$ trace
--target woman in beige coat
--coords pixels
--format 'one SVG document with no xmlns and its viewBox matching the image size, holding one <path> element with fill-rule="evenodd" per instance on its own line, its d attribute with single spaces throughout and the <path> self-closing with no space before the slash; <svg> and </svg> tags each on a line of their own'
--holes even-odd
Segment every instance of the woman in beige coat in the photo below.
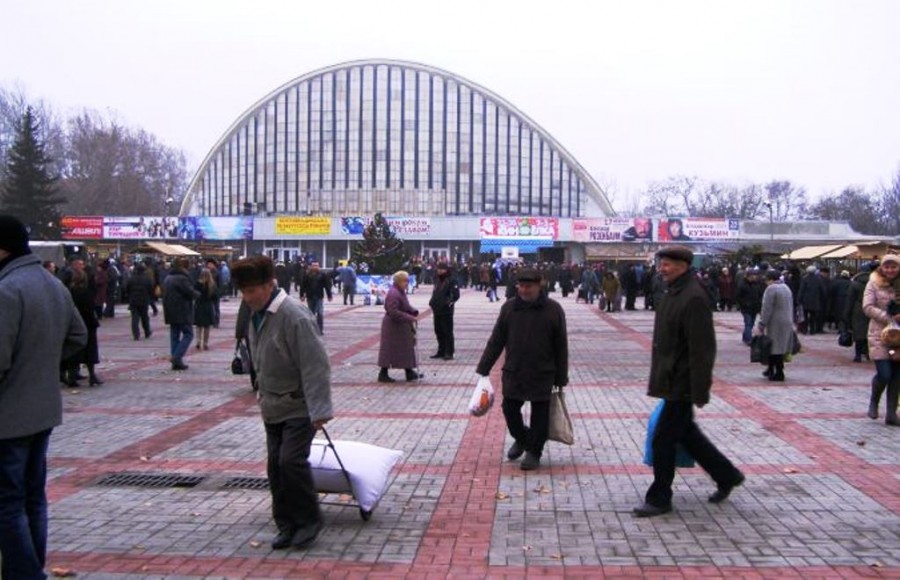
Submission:
<svg viewBox="0 0 900 580">
<path fill-rule="evenodd" d="M 894 254 L 884 255 L 877 270 L 873 272 L 864 291 L 862 305 L 863 311 L 869 319 L 868 333 L 869 349 L 869 356 L 875 363 L 876 373 L 872 380 L 872 388 L 868 416 L 873 419 L 877 419 L 879 402 L 883 392 L 887 389 L 886 424 L 895 426 L 899 424 L 897 416 L 898 396 L 900 396 L 900 349 L 884 343 L 882 339 L 882 331 L 890 324 L 900 324 L 900 256 Z"/>
</svg>

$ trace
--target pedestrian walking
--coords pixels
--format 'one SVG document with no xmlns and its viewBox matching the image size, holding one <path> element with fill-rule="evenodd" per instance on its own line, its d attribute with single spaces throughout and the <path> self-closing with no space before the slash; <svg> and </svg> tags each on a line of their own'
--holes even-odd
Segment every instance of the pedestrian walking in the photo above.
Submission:
<svg viewBox="0 0 900 580">
<path fill-rule="evenodd" d="M 460 298 L 459 286 L 449 267 L 446 263 L 442 262 L 436 266 L 436 277 L 429 305 L 432 310 L 434 329 L 438 345 L 436 353 L 429 358 L 435 359 L 453 360 L 455 352 L 454 323 L 455 304 Z"/>
<path fill-rule="evenodd" d="M 46 553 L 48 537 L 48 504 L 46 495 L 47 453 L 52 430 L 62 423 L 62 399 L 58 379 L 58 362 L 71 355 L 87 343 L 87 332 L 70 295 L 62 283 L 42 267 L 40 258 L 30 252 L 27 230 L 21 221 L 11 215 L 0 215 L 0 577 L 7 579 L 45 578 Z"/>
<path fill-rule="evenodd" d="M 196 349 L 201 350 L 209 350 L 209 344 L 210 328 L 216 325 L 218 318 L 216 307 L 218 300 L 218 287 L 215 281 L 213 271 L 205 268 L 200 273 L 197 281 L 194 286 L 198 296 L 195 302 L 194 317 L 194 324 L 197 328 L 197 338 Z"/>
<path fill-rule="evenodd" d="M 514 460 L 525 455 L 520 467 L 524 471 L 538 469 L 548 435 L 551 393 L 554 386 L 562 388 L 568 384 L 568 343 L 565 312 L 559 304 L 541 292 L 541 275 L 537 270 L 522 269 L 517 274 L 516 297 L 505 302 L 501 307 L 499 315 L 476 369 L 478 375 L 487 376 L 504 349 L 506 353 L 501 375 L 503 399 L 502 408 L 508 430 L 514 441 L 507 453 L 507 459 Z M 526 426 L 521 412 L 525 402 L 529 402 L 531 409 L 531 424 Z"/>
<path fill-rule="evenodd" d="M 232 280 L 251 310 L 249 333 L 258 400 L 267 440 L 267 469 L 273 516 L 278 532 L 272 542 L 273 549 L 306 548 L 315 542 L 323 526 L 323 518 L 309 460 L 312 441 L 316 431 L 333 418 L 330 382 L 330 362 L 313 314 L 302 304 L 289 298 L 287 293 L 276 285 L 273 261 L 265 256 L 255 256 L 234 262 L 231 269 Z"/>
<path fill-rule="evenodd" d="M 147 271 L 146 265 L 142 263 L 135 264 L 134 270 L 126 285 L 129 309 L 131 314 L 131 329 L 134 341 L 140 340 L 140 327 L 143 328 L 145 338 L 149 339 L 152 334 L 149 317 L 149 308 L 154 294 L 154 283 Z"/>
<path fill-rule="evenodd" d="M 418 371 L 418 361 L 416 356 L 417 322 L 418 310 L 411 306 L 406 295 L 409 284 L 409 274 L 404 271 L 398 271 L 393 276 L 393 283 L 386 294 L 384 302 L 385 315 L 382 320 L 378 361 L 379 369 L 378 382 L 391 383 L 396 381 L 388 375 L 389 368 L 404 368 L 407 381 L 415 381 L 423 377 Z"/>
<path fill-rule="evenodd" d="M 889 254 L 882 257 L 880 265 L 871 275 L 864 291 L 863 300 L 863 311 L 869 319 L 868 335 L 869 357 L 874 361 L 876 373 L 872 380 L 868 416 L 873 419 L 878 419 L 878 408 L 881 396 L 887 389 L 885 423 L 894 426 L 900 425 L 897 414 L 898 400 L 900 396 L 900 344 L 886 342 L 883 333 L 887 327 L 900 327 L 900 255 Z"/>
<path fill-rule="evenodd" d="M 632 511 L 636 517 L 653 517 L 672 511 L 672 485 L 675 473 L 677 444 L 681 444 L 717 484 L 717 489 L 708 499 L 712 504 L 724 501 L 736 487 L 744 483 L 744 475 L 708 440 L 694 420 L 693 405 L 702 408 L 709 402 L 716 351 L 716 343 L 712 312 L 707 294 L 691 268 L 694 253 L 686 247 L 676 245 L 665 247 L 657 253 L 660 275 L 667 286 L 665 296 L 656 304 L 648 395 L 666 400 L 652 439 L 653 467 L 654 480 L 646 493 L 644 503 Z"/>
<path fill-rule="evenodd" d="M 324 333 L 324 300 L 326 295 L 329 302 L 332 302 L 332 279 L 321 271 L 319 262 L 312 262 L 304 277 L 300 291 L 300 295 L 301 299 L 306 299 L 308 308 L 315 316 L 320 333 Z"/>
<path fill-rule="evenodd" d="M 186 257 L 178 257 L 175 261 L 163 283 L 163 298 L 164 320 L 170 327 L 170 350 L 172 370 L 181 371 L 188 369 L 188 365 L 184 363 L 183 358 L 186 354 L 193 339 L 194 303 L 199 294 L 195 289 L 188 273 L 189 262 Z"/>
<path fill-rule="evenodd" d="M 355 270 L 352 264 L 348 263 L 348 264 L 340 268 L 338 278 L 341 289 L 344 305 L 348 305 L 348 299 L 350 305 L 354 305 L 355 294 L 356 292 L 357 278 Z"/>
</svg>

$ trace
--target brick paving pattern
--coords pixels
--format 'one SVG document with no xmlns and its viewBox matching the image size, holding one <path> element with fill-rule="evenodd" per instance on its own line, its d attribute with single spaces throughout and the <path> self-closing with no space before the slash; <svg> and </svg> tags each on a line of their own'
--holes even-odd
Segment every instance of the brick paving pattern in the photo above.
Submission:
<svg viewBox="0 0 900 580">
<path fill-rule="evenodd" d="M 430 315 L 420 322 L 421 383 L 375 383 L 381 307 L 326 304 L 325 340 L 331 360 L 336 418 L 328 427 L 332 438 L 359 441 L 404 451 L 386 494 L 367 523 L 354 507 L 324 505 L 326 527 L 315 546 L 303 551 L 271 551 L 269 543 L 274 533 L 267 490 L 223 488 L 230 477 L 265 477 L 264 433 L 246 377 L 230 375 L 236 300 L 222 302 L 222 328 L 212 330 L 209 351 L 190 350 L 185 374 L 168 370 L 168 333 L 161 316 L 151 319 L 155 332 L 150 340 L 132 341 L 125 307 L 100 328 L 103 387 L 65 390 L 65 423 L 52 434 L 50 456 L 50 567 L 72 570 L 81 578 L 153 578 L 574 577 L 900 577 L 900 430 L 865 418 L 872 365 L 850 363 L 850 350 L 837 347 L 835 334 L 803 338 L 804 352 L 787 366 L 788 382 L 775 386 L 765 381 L 740 340 L 741 319 L 738 313 L 716 313 L 719 352 L 712 403 L 697 414 L 710 438 L 747 474 L 747 483 L 717 506 L 705 501 L 714 484 L 698 469 L 678 470 L 673 513 L 649 520 L 631 517 L 652 477 L 642 458 L 647 416 L 656 402 L 644 396 L 653 318 L 649 311 L 603 314 L 595 307 L 560 299 L 567 311 L 572 365 L 568 399 L 577 441 L 572 448 L 550 442 L 539 470 L 525 474 L 504 457 L 509 443 L 498 401 L 487 417 L 469 417 L 465 407 L 475 380 L 474 369 L 499 307 L 474 290 L 464 290 L 456 316 L 456 360 L 435 362 L 427 358 L 436 348 Z M 158 488 L 99 485 L 103 477 L 122 472 L 203 476 L 196 487 Z M 428 288 L 410 296 L 411 303 L 427 315 Z"/>
</svg>

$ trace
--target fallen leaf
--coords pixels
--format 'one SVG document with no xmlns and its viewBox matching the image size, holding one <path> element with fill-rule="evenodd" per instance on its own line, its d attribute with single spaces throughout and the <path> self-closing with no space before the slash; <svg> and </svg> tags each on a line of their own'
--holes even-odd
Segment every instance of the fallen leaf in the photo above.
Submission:
<svg viewBox="0 0 900 580">
<path fill-rule="evenodd" d="M 550 556 L 552 559 L 561 560 L 565 557 L 561 554 L 551 554 Z"/>
<path fill-rule="evenodd" d="M 528 545 L 526 545 L 522 547 L 523 551 L 530 551 L 532 548 L 532 546 Z"/>
<path fill-rule="evenodd" d="M 140 461 L 146 462 L 149 461 L 149 457 L 145 455 L 143 455 L 139 457 Z"/>
<path fill-rule="evenodd" d="M 253 548 L 259 548 L 262 544 L 261 542 L 257 541 L 251 541 L 249 545 Z"/>
<path fill-rule="evenodd" d="M 542 494 L 547 494 L 551 493 L 551 489 L 543 485 L 540 485 L 532 491 Z"/>
<path fill-rule="evenodd" d="M 78 575 L 73 571 L 71 569 L 59 567 L 55 567 L 51 569 L 51 573 L 53 577 L 61 578 L 70 577 L 74 577 Z"/>
<path fill-rule="evenodd" d="M 876 561 L 871 564 L 870 563 L 870 567 L 877 568 L 879 568 L 883 566 L 880 562 Z"/>
<path fill-rule="evenodd" d="M 191 512 L 191 516 L 198 517 L 202 515 L 200 512 Z"/>
<path fill-rule="evenodd" d="M 509 499 L 510 495 L 506 493 L 501 491 L 499 491 L 495 494 L 495 498 L 498 500 L 502 500 Z"/>
<path fill-rule="evenodd" d="M 797 469 L 793 468 L 786 468 L 782 471 L 785 473 L 789 474 L 793 474 L 798 472 Z"/>
<path fill-rule="evenodd" d="M 866 441 L 864 440 L 855 441 L 858 446 L 864 446 L 866 445 Z"/>
</svg>

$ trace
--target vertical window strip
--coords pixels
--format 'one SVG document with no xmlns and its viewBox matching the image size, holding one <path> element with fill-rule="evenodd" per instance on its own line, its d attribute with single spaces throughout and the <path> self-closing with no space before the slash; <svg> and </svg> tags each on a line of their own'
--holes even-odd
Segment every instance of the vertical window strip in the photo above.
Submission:
<svg viewBox="0 0 900 580">
<path fill-rule="evenodd" d="M 364 114 L 364 95 L 365 91 L 364 80 L 364 67 L 362 65 L 359 69 L 359 104 L 358 127 L 358 189 L 361 190 L 363 186 L 363 136 Z"/>
<path fill-rule="evenodd" d="M 349 67 L 346 71 L 345 109 L 345 139 L 344 182 L 344 188 L 349 190 L 350 148 L 350 135 L 351 113 L 351 70 Z"/>
<path fill-rule="evenodd" d="M 414 189 L 419 190 L 419 146 L 420 136 L 419 132 L 420 128 L 420 74 L 418 70 L 415 71 L 415 104 L 414 137 L 414 168 L 413 172 L 414 180 Z"/>
<path fill-rule="evenodd" d="M 433 149 L 434 133 L 434 75 L 429 74 L 429 89 L 428 138 L 428 179 L 427 177 L 429 191 L 433 190 L 433 159 L 434 153 Z"/>
<path fill-rule="evenodd" d="M 258 161 L 259 147 L 259 132 L 258 113 L 254 116 L 253 125 L 253 161 L 252 165 L 253 169 L 253 177 L 254 189 L 253 202 L 257 206 L 253 209 L 258 209 L 258 204 L 260 203 L 259 182 L 259 165 Z"/>
<path fill-rule="evenodd" d="M 442 169 L 442 188 L 444 195 L 443 204 L 442 206 L 445 213 L 446 211 L 446 199 L 445 199 L 447 188 L 447 158 L 448 138 L 447 134 L 448 122 L 448 84 L 446 78 L 442 78 L 443 101 L 442 116 Z"/>
<path fill-rule="evenodd" d="M 378 158 L 377 149 L 377 120 L 377 91 L 378 79 L 377 74 L 378 68 L 376 64 L 372 69 L 372 145 L 371 158 L 372 162 L 371 173 L 371 186 L 373 190 L 377 188 L 377 164 Z"/>
<path fill-rule="evenodd" d="M 539 181 L 538 199 L 539 207 L 539 215 L 544 215 L 544 142 L 542 138 L 539 138 Z"/>
<path fill-rule="evenodd" d="M 407 69 L 400 68 L 400 90 L 401 94 L 400 105 L 400 150 L 399 161 L 400 165 L 399 176 L 400 182 L 399 187 L 401 190 L 405 188 L 405 143 L 406 127 L 405 123 L 406 117 L 406 83 Z"/>
<path fill-rule="evenodd" d="M 474 138 L 475 130 L 475 98 L 476 94 L 471 89 L 467 89 L 469 94 L 469 170 L 468 191 L 469 195 L 468 214 L 474 213 L 474 200 L 475 182 L 474 159 L 474 150 L 475 142 Z"/>
<path fill-rule="evenodd" d="M 325 81 L 324 75 L 319 77 L 319 105 L 318 109 L 317 122 L 319 130 L 318 157 L 318 195 L 319 209 L 322 210 L 322 201 L 323 191 L 325 187 L 324 182 L 325 147 L 324 136 L 325 121 L 324 100 Z"/>
<path fill-rule="evenodd" d="M 290 117 L 289 96 L 289 91 L 285 91 L 284 96 L 284 122 L 283 145 L 283 174 L 282 197 L 284 210 L 288 212 L 290 203 L 288 202 L 289 196 L 288 191 L 290 174 L 289 173 L 289 126 Z"/>
<path fill-rule="evenodd" d="M 462 193 L 460 185 L 460 173 L 461 151 L 461 121 L 462 117 L 461 110 L 461 85 L 456 82 L 456 133 L 455 137 L 456 145 L 456 156 L 455 163 L 456 167 L 455 172 L 456 176 L 455 185 L 455 215 L 460 215 L 461 208 L 460 204 Z"/>
<path fill-rule="evenodd" d="M 387 69 L 386 92 L 386 128 L 385 173 L 385 185 L 386 189 L 390 190 L 391 184 L 390 176 L 391 154 L 391 122 L 392 94 L 391 79 L 392 67 L 388 66 Z"/>
<path fill-rule="evenodd" d="M 511 163 L 511 134 L 512 118 L 508 111 L 506 114 L 507 123 L 506 132 L 506 190 L 505 213 L 509 215 L 510 207 L 511 185 L 512 178 Z"/>
<path fill-rule="evenodd" d="M 331 116 L 332 121 L 331 130 L 332 145 L 331 166 L 330 189 L 333 192 L 336 188 L 337 149 L 337 134 L 337 72 L 331 72 L 332 81 Z"/>
<path fill-rule="evenodd" d="M 313 172 L 311 151 L 312 147 L 312 112 L 313 88 L 314 78 L 305 82 L 307 95 L 306 104 L 306 125 L 307 123 L 306 132 L 307 136 L 306 143 L 306 154 L 305 158 L 306 162 L 306 192 L 307 196 L 306 209 L 308 213 L 311 208 L 310 204 L 312 189 L 312 170 Z"/>
<path fill-rule="evenodd" d="M 295 92 L 294 139 L 295 143 L 294 160 L 295 183 L 294 194 L 294 210 L 300 212 L 300 115 L 301 108 L 300 83 L 295 88 Z"/>
<path fill-rule="evenodd" d="M 267 207 L 267 211 L 277 211 L 277 201 L 278 197 L 277 176 L 278 144 L 278 132 L 277 128 L 278 120 L 278 98 L 273 99 L 273 124 L 271 140 L 273 145 L 272 164 L 272 193 L 272 208 Z M 266 173 L 268 176 L 268 156 L 267 154 L 266 165 Z M 266 141 L 268 146 L 268 121 L 266 125 L 267 137 Z"/>
</svg>

